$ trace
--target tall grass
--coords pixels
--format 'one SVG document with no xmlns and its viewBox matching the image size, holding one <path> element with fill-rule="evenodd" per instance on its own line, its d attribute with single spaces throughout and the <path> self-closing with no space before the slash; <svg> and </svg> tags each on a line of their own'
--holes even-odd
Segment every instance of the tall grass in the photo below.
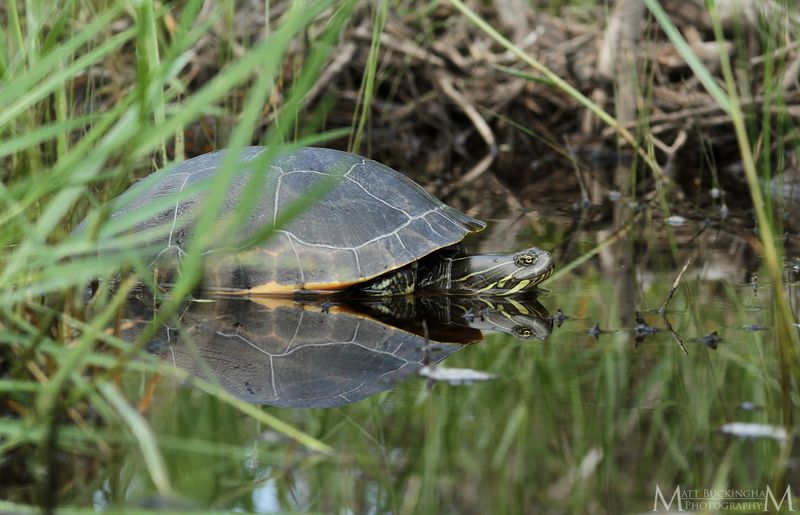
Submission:
<svg viewBox="0 0 800 515">
<path fill-rule="evenodd" d="M 86 423 L 87 411 L 95 411 L 106 427 L 120 429 L 121 442 L 137 442 L 150 478 L 162 496 L 172 494 L 174 481 L 162 455 L 163 443 L 156 440 L 145 419 L 118 388 L 119 372 L 137 370 L 149 375 L 161 373 L 157 362 L 132 358 L 164 320 L 169 319 L 202 274 L 202 251 L 231 232 L 218 223 L 217 215 L 235 168 L 236 150 L 259 139 L 255 131 L 261 110 L 276 85 L 290 45 L 313 26 L 318 28 L 302 63 L 303 72 L 284 96 L 282 109 L 261 143 L 270 146 L 265 161 L 295 143 L 287 129 L 305 109 L 305 94 L 312 87 L 349 18 L 352 3 L 296 2 L 271 26 L 263 40 L 245 44 L 241 57 L 222 58 L 219 75 L 191 90 L 181 77 L 195 55 L 197 44 L 224 15 L 220 10 L 201 12 L 202 0 L 168 7 L 150 1 L 138 2 L 132 12 L 123 1 L 90 6 L 66 0 L 52 3 L 9 3 L 1 10 L 7 25 L 1 32 L 0 133 L 3 176 L 0 185 L 0 333 L 5 361 L 15 356 L 9 376 L 21 379 L 0 381 L 0 389 L 18 408 L 16 417 L 4 420 L 0 445 L 0 465 L 27 446 L 39 447 L 44 473 L 40 486 L 54 480 L 56 452 L 74 447 L 58 437 L 67 418 L 84 432 L 73 433 L 84 452 L 94 447 L 102 450 L 110 433 Z M 213 182 L 186 193 L 208 192 L 207 207 L 197 225 L 196 237 L 190 242 L 181 278 L 154 322 L 134 346 L 119 341 L 114 323 L 133 283 L 126 270 L 146 277 L 144 240 L 130 235 L 132 226 L 178 200 L 175 196 L 131 216 L 109 219 L 111 207 L 105 202 L 129 184 L 134 176 L 166 164 L 173 144 L 181 152 L 183 130 L 211 111 L 220 116 L 232 91 L 244 92 L 242 110 L 226 114 L 235 121 L 230 137 L 219 144 L 232 149 Z M 207 393 L 250 419 L 287 435 L 314 452 L 329 452 L 324 444 L 258 408 L 238 400 L 214 384 L 206 384 Z M 93 303 L 84 310 L 82 297 L 89 280 L 105 278 Z M 246 197 L 234 219 L 242 220 L 257 198 Z M 305 143 L 325 140 L 312 126 L 305 133 Z M 87 231 L 71 232 L 77 220 L 87 216 Z M 113 292 L 107 285 L 122 270 L 122 283 Z M 55 492 L 42 502 L 46 509 L 53 508 Z M 135 65 L 127 66 L 131 47 L 135 49 Z M 129 77 L 103 74 L 115 69 Z M 116 350 L 109 355 L 102 349 L 108 346 Z"/>
<path fill-rule="evenodd" d="M 753 198 L 775 302 L 759 306 L 757 313 L 775 312 L 774 333 L 741 331 L 739 325 L 752 314 L 753 299 L 740 287 L 697 281 L 682 287 L 671 307 L 674 326 L 690 338 L 691 359 L 675 352 L 666 332 L 652 337 L 635 353 L 620 321 L 631 307 L 608 300 L 616 285 L 592 268 L 592 257 L 618 243 L 615 239 L 585 250 L 551 279 L 545 305 L 561 308 L 573 317 L 548 343 L 524 344 L 499 336 L 457 354 L 449 364 L 491 371 L 503 377 L 496 383 L 460 389 L 411 382 L 392 392 L 340 409 L 296 411 L 258 407 L 238 399 L 216 383 L 192 377 L 140 351 L 165 320 L 170 322 L 201 276 L 204 250 L 228 237 L 258 199 L 246 194 L 228 226 L 218 216 L 235 169 L 236 151 L 256 140 L 268 146 L 263 163 L 295 145 L 323 141 L 332 135 L 300 124 L 309 117 L 305 100 L 351 17 L 355 3 L 296 2 L 255 41 L 238 41 L 233 31 L 211 32 L 235 24 L 237 4 L 190 0 L 179 5 L 154 2 L 7 2 L 0 9 L 5 25 L 0 32 L 0 378 L 0 399 L 8 416 L 0 419 L 0 468 L 11 471 L 16 460 L 25 461 L 34 476 L 13 492 L 13 501 L 0 501 L 0 511 L 34 512 L 33 499 L 54 510 L 62 500 L 101 509 L 144 502 L 195 509 L 350 511 L 524 513 L 540 507 L 560 512 L 624 512 L 651 506 L 653 484 L 677 479 L 699 487 L 776 484 L 786 479 L 792 444 L 727 440 L 715 432 L 723 422 L 741 419 L 791 426 L 797 407 L 797 336 L 781 279 L 780 246 L 760 189 L 758 166 L 771 173 L 767 151 L 758 162 L 731 63 L 722 55 L 725 85 L 719 84 L 685 44 L 656 1 L 645 0 L 655 18 L 708 91 L 732 118 Z M 129 234 L 136 224 L 183 197 L 169 197 L 123 217 L 109 218 L 115 204 L 107 203 L 141 175 L 183 156 L 183 132 L 208 114 L 226 120 L 215 145 L 232 149 L 213 182 L 182 192 L 185 197 L 205 190 L 208 199 L 173 292 L 134 344 L 121 340 L 121 307 L 134 284 L 133 275 L 148 279 L 144 258 L 153 234 Z M 564 90 L 636 147 L 656 177 L 662 174 L 650 147 L 569 84 L 514 45 L 461 1 L 451 0 L 456 9 L 539 74 L 530 78 Z M 370 104 L 382 79 L 378 73 L 381 31 L 394 4 L 385 0 L 374 6 L 372 39 L 350 136 L 354 150 L 368 142 Z M 203 85 L 184 83 L 184 74 L 204 37 L 224 38 L 227 48 L 218 58 L 219 73 Z M 643 293 L 641 310 L 660 304 L 674 274 L 666 272 Z M 284 81 L 290 45 L 308 45 L 290 85 Z M 725 333 L 718 353 L 703 348 L 700 337 L 714 328 Z M 265 136 L 257 135 L 264 105 L 279 109 Z M 104 278 L 91 304 L 84 305 L 85 286 L 97 277 Z M 598 342 L 584 334 L 597 319 L 609 330 Z M 742 402 L 757 403 L 765 409 L 742 415 Z M 555 247 L 565 235 L 553 230 L 554 239 L 535 243 Z M 301 211 L 308 200 L 291 207 L 286 220 Z M 86 231 L 72 232 L 78 220 L 87 218 Z M 248 243 L 255 245 L 272 234 L 267 229 Z M 766 113 L 758 130 L 774 126 Z"/>
</svg>

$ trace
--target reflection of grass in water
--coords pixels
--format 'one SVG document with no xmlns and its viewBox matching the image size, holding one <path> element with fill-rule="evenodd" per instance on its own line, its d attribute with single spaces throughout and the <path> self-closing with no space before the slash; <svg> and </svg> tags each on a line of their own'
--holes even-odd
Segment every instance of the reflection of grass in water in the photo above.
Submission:
<svg viewBox="0 0 800 515">
<path fill-rule="evenodd" d="M 695 346 L 685 358 L 664 333 L 652 338 L 634 353 L 627 334 L 608 334 L 595 343 L 579 331 L 558 330 L 550 341 L 521 344 L 502 337 L 458 353 L 447 364 L 491 371 L 504 377 L 496 383 L 458 389 L 440 385 L 428 393 L 420 381 L 344 409 L 297 411 L 257 408 L 232 398 L 217 385 L 203 384 L 200 391 L 172 388 L 185 377 L 151 360 L 130 361 L 129 346 L 103 331 L 103 318 L 114 319 L 113 296 L 107 292 L 83 324 L 79 293 L 89 278 L 112 271 L 122 262 L 144 272 L 134 245 L 127 254 L 60 262 L 63 258 L 92 249 L 92 240 L 111 224 L 102 208 L 95 227 L 83 237 L 64 237 L 87 203 L 82 199 L 90 186 L 109 199 L 130 181 L 131 170 L 154 151 L 162 161 L 167 140 L 227 97 L 233 88 L 256 77 L 229 145 L 240 147 L 250 139 L 254 116 L 278 76 L 278 67 L 289 41 L 308 26 L 312 12 L 293 12 L 268 42 L 256 45 L 200 90 L 186 96 L 174 81 L 187 49 L 204 34 L 212 21 L 197 20 L 201 1 L 188 2 L 159 59 L 155 37 L 166 14 L 151 2 L 140 3 L 133 26 L 105 37 L 105 29 L 127 7 L 119 3 L 91 16 L 84 26 L 73 26 L 71 9 L 38 11 L 32 2 L 28 22 L 37 26 L 54 15 L 53 30 L 30 35 L 15 16 L 8 17 L 10 44 L 0 58 L 3 74 L 15 78 L 0 85 L 0 156 L 10 162 L 9 178 L 0 188 L 0 312 L 4 358 L 9 368 L 0 382 L 5 407 L 19 416 L 0 420 L 2 467 L 31 445 L 40 450 L 28 459 L 41 465 L 30 491 L 4 486 L 4 498 L 37 499 L 53 473 L 54 447 L 48 444 L 54 416 L 60 419 L 57 448 L 76 456 L 58 468 L 65 502 L 87 505 L 93 493 L 102 489 L 114 503 L 137 502 L 159 490 L 203 505 L 256 509 L 264 496 L 254 498 L 251 492 L 274 490 L 278 505 L 292 509 L 365 512 L 372 505 L 399 512 L 527 512 L 539 507 L 585 511 L 593 507 L 611 512 L 651 507 L 654 486 L 755 487 L 781 479 L 786 463 L 774 441 L 743 442 L 720 437 L 714 431 L 724 422 L 744 419 L 769 423 L 789 422 L 797 404 L 772 343 L 777 340 L 787 356 L 794 356 L 786 312 L 781 309 L 777 333 L 734 333 L 714 352 Z M 91 67 L 103 68 L 121 46 L 135 43 L 140 50 L 136 83 L 105 110 L 78 117 L 69 112 L 74 80 Z M 729 290 L 729 300 L 737 309 L 708 315 L 701 286 L 687 285 L 671 304 L 674 311 L 691 313 L 672 322 L 680 333 L 706 334 L 710 318 L 729 328 L 747 318 L 738 293 Z M 591 276 L 573 284 L 576 294 L 557 299 L 568 314 L 588 311 L 611 327 L 625 308 L 607 297 L 614 286 Z M 321 64 L 317 61 L 298 81 L 270 142 L 275 150 L 296 126 L 295 115 Z M 121 395 L 144 400 L 152 383 L 159 391 L 144 420 Z M 209 242 L 218 235 L 211 209 L 199 227 Z M 85 94 L 97 105 L 107 101 L 108 93 L 91 84 Z M 744 400 L 765 406 L 765 410 L 746 415 L 735 407 Z M 188 292 L 200 269 L 197 261 L 180 288 Z M 773 233 L 767 214 L 758 213 L 762 237 Z M 38 296 L 55 293 L 51 310 L 38 307 Z M 757 199 L 756 167 L 747 165 L 748 178 Z M 365 99 L 374 88 L 375 69 L 366 74 Z M 735 120 L 744 153 L 743 116 Z M 83 127 L 86 132 L 73 142 L 68 131 Z M 229 161 L 220 176 L 222 184 L 234 169 Z M 667 276 L 654 292 L 667 291 L 672 278 Z M 309 63 L 325 58 L 322 50 L 309 56 Z M 332 457 L 310 451 L 333 448 Z M 776 260 L 771 258 L 769 270 L 775 278 Z M 217 187 L 211 203 L 222 201 Z"/>
<path fill-rule="evenodd" d="M 753 319 L 746 306 L 749 286 L 719 298 L 717 283 L 687 283 L 671 303 L 672 324 L 686 339 L 720 328 L 724 339 L 717 352 L 693 343 L 687 358 L 664 332 L 651 337 L 635 352 L 629 332 L 609 333 L 596 342 L 584 333 L 596 319 L 606 328 L 616 328 L 618 314 L 629 307 L 610 302 L 605 293 L 613 286 L 592 276 L 581 280 L 563 280 L 542 302 L 553 310 L 556 305 L 575 317 L 546 342 L 519 342 L 500 336 L 449 357 L 447 366 L 464 366 L 500 374 L 500 381 L 465 387 L 436 386 L 428 392 L 423 381 L 411 381 L 395 390 L 340 409 L 299 411 L 269 408 L 264 412 L 282 419 L 336 449 L 332 457 L 311 453 L 222 401 L 223 396 L 199 394 L 162 377 L 149 415 L 174 491 L 199 503 L 254 509 L 260 498 L 251 496 L 251 491 L 274 492 L 281 507 L 327 511 L 344 505 L 356 510 L 377 504 L 385 510 L 416 512 L 465 511 L 518 513 L 541 507 L 582 511 L 593 507 L 610 511 L 629 511 L 652 505 L 655 484 L 671 491 L 677 483 L 688 488 L 734 487 L 760 488 L 771 480 L 781 450 L 774 441 L 736 441 L 716 433 L 721 424 L 739 419 L 771 423 L 780 417 L 780 386 L 776 379 L 777 361 L 763 353 L 772 333 L 739 331 L 740 322 Z M 112 498 L 136 500 L 148 495 L 144 463 L 129 435 L 102 430 L 82 431 L 65 427 L 62 438 L 78 449 L 97 440 L 122 451 L 123 458 L 103 460 L 113 479 Z M 151 365 L 137 363 L 125 377 L 123 391 L 140 398 L 153 378 Z M 673 278 L 668 272 L 652 285 L 645 298 L 645 307 L 659 305 Z M 87 361 L 98 366 L 113 366 L 114 358 L 94 352 Z M 746 400 L 766 409 L 747 414 L 736 407 Z M 83 489 L 86 493 L 96 486 L 90 482 Z"/>
<path fill-rule="evenodd" d="M 618 511 L 636 511 L 652 505 L 655 485 L 671 492 L 677 484 L 690 488 L 761 488 L 773 479 L 781 448 L 772 441 L 737 441 L 718 434 L 719 426 L 735 419 L 771 423 L 780 416 L 780 387 L 776 379 L 777 361 L 763 354 L 771 333 L 750 333 L 737 328 L 754 314 L 744 311 L 749 287 L 719 296 L 717 283 L 687 283 L 692 295 L 677 294 L 670 313 L 675 329 L 688 339 L 718 328 L 725 338 L 716 352 L 691 342 L 687 358 L 664 332 L 651 337 L 634 352 L 630 332 L 611 332 L 596 342 L 585 334 L 594 320 L 615 329 L 619 313 L 629 308 L 609 301 L 605 294 L 612 285 L 593 277 L 564 282 L 542 302 L 553 308 L 555 303 L 575 317 L 546 342 L 521 342 L 500 336 L 449 357 L 446 364 L 490 371 L 503 377 L 496 382 L 458 388 L 438 385 L 430 392 L 420 380 L 357 404 L 330 410 L 301 411 L 268 409 L 336 449 L 336 455 L 297 462 L 303 455 L 269 444 L 275 433 L 269 432 L 265 443 L 253 444 L 259 427 L 246 419 L 231 424 L 237 413 L 212 398 L 181 391 L 174 403 L 169 400 L 172 384 L 163 388 L 153 415 L 157 429 L 198 442 L 221 440 L 239 448 L 235 455 L 260 448 L 269 456 L 276 452 L 288 462 L 284 468 L 262 467 L 263 477 L 242 473 L 240 459 L 220 458 L 208 448 L 199 453 L 167 452 L 176 471 L 192 470 L 198 481 L 187 481 L 179 491 L 224 505 L 238 496 L 246 503 L 251 488 L 276 489 L 280 504 L 289 509 L 327 510 L 342 505 L 356 510 L 377 504 L 383 510 L 414 512 L 464 511 L 517 513 L 539 508 Z M 649 289 L 644 305 L 657 307 L 673 278 L 667 272 Z M 222 474 L 231 480 L 231 488 L 196 489 L 197 484 L 212 484 Z M 751 414 L 737 408 L 744 400 L 765 407 Z"/>
<path fill-rule="evenodd" d="M 547 342 L 519 343 L 503 337 L 491 338 L 488 344 L 464 350 L 450 358 L 446 364 L 490 371 L 505 377 L 494 383 L 465 388 L 436 388 L 428 394 L 421 384 L 409 386 L 387 397 L 385 405 L 348 407 L 345 417 L 327 414 L 334 437 L 325 441 L 337 448 L 357 446 L 370 467 L 380 466 L 374 456 L 382 446 L 401 452 L 384 471 L 386 484 L 401 483 L 401 492 L 418 492 L 417 511 L 525 512 L 538 506 L 584 511 L 592 506 L 610 511 L 635 511 L 652 504 L 655 485 L 672 490 L 678 483 L 688 488 L 761 487 L 771 482 L 780 446 L 770 441 L 744 442 L 724 438 L 716 432 L 723 423 L 741 419 L 772 423 L 780 416 L 780 388 L 774 379 L 778 362 L 761 356 L 762 333 L 729 332 L 718 353 L 693 344 L 687 358 L 663 332 L 633 351 L 630 334 L 612 332 L 595 344 L 577 320 L 575 332 L 569 332 L 570 322 Z M 594 305 L 586 315 L 602 319 L 625 307 L 608 304 L 603 294 L 610 285 L 573 282 L 571 289 L 586 292 L 555 299 L 569 313 L 576 313 L 585 301 Z M 675 327 L 685 335 L 704 334 L 708 327 L 694 327 L 685 311 L 699 309 L 676 297 L 672 314 Z M 706 306 L 703 322 L 735 327 L 738 318 L 721 309 L 710 314 Z M 746 400 L 765 406 L 765 410 L 750 414 L 739 411 L 736 406 Z M 349 420 L 355 420 L 367 436 L 355 438 Z M 334 496 L 338 494 L 320 481 L 316 486 Z M 376 426 L 371 409 L 381 411 L 380 424 Z M 667 278 L 660 285 L 667 289 L 671 280 Z M 369 440 L 382 438 L 380 445 Z"/>
</svg>

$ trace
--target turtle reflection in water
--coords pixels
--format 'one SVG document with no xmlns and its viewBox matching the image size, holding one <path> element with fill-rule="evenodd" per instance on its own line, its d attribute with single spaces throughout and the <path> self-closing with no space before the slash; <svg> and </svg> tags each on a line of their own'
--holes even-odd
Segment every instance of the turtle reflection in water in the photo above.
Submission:
<svg viewBox="0 0 800 515">
<path fill-rule="evenodd" d="M 459 244 L 468 233 L 483 230 L 485 224 L 439 201 L 405 176 L 381 164 L 349 153 L 322 148 L 302 148 L 280 156 L 268 163 L 258 157 L 267 149 L 251 146 L 241 151 L 230 187 L 222 205 L 215 244 L 207 251 L 203 290 L 212 293 L 275 295 L 349 290 L 373 296 L 388 296 L 422 291 L 455 294 L 509 295 L 529 291 L 552 273 L 553 263 L 550 253 L 535 247 L 511 254 L 467 255 Z M 198 184 L 214 180 L 226 154 L 223 150 L 194 158 L 152 174 L 133 186 L 111 204 L 111 219 L 144 213 L 145 220 L 123 230 L 137 235 L 137 241 L 148 243 L 163 283 L 169 283 L 177 271 L 204 205 Z M 224 242 L 226 222 L 237 215 L 237 206 L 252 200 L 241 231 Z M 292 219 L 299 203 L 315 200 Z M 100 239 L 114 237 L 112 230 L 100 229 Z M 94 221 L 86 219 L 78 229 L 86 229 Z M 170 195 L 177 196 L 174 203 L 165 202 Z"/>
<path fill-rule="evenodd" d="M 350 403 L 389 389 L 427 364 L 438 362 L 465 345 L 480 341 L 483 333 L 472 324 L 487 324 L 513 334 L 545 340 L 553 329 L 547 313 L 536 300 L 510 303 L 500 300 L 489 309 L 487 302 L 467 297 L 415 299 L 404 297 L 366 303 L 328 304 L 271 298 L 218 298 L 208 302 L 191 302 L 181 316 L 179 330 L 164 329 L 151 344 L 151 349 L 195 375 L 217 382 L 237 397 L 253 403 L 292 407 L 330 407 Z M 129 306 L 134 320 L 150 320 L 153 315 L 133 301 Z M 135 338 L 139 324 L 134 324 L 122 335 L 129 339 Z M 464 315 L 479 312 L 477 318 Z"/>
</svg>

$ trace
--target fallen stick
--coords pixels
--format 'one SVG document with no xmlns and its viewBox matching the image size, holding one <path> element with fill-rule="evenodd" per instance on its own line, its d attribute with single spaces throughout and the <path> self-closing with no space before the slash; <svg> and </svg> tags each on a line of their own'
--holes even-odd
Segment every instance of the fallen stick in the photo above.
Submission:
<svg viewBox="0 0 800 515">
<path fill-rule="evenodd" d="M 685 346 L 683 341 L 671 325 L 666 316 L 667 311 L 667 307 L 677 289 L 684 274 L 691 262 L 691 257 L 685 263 L 676 278 L 667 294 L 664 304 L 659 308 L 658 313 L 672 337 L 685 353 L 688 354 L 688 351 Z"/>
<path fill-rule="evenodd" d="M 659 315 L 665 319 L 667 307 L 678 287 L 682 277 L 687 269 L 691 262 L 691 258 L 688 258 L 681 270 L 673 282 L 672 286 L 668 292 L 664 303 L 658 311 Z"/>
</svg>

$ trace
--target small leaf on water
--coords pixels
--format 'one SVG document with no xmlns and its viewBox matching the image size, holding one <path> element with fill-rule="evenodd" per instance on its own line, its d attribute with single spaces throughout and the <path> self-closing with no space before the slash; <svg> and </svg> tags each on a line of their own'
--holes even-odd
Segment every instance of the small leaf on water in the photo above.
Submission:
<svg viewBox="0 0 800 515">
<path fill-rule="evenodd" d="M 425 366 L 418 371 L 419 375 L 433 381 L 444 382 L 455 385 L 496 379 L 497 375 L 466 368 L 457 368 Z"/>
<path fill-rule="evenodd" d="M 746 411 L 755 411 L 763 409 L 763 407 L 753 402 L 747 401 L 746 401 L 739 404 L 739 409 Z"/>
<path fill-rule="evenodd" d="M 725 434 L 740 438 L 768 438 L 784 442 L 789 440 L 789 435 L 785 428 L 766 424 L 741 422 L 734 422 L 723 425 L 720 431 Z"/>
</svg>

